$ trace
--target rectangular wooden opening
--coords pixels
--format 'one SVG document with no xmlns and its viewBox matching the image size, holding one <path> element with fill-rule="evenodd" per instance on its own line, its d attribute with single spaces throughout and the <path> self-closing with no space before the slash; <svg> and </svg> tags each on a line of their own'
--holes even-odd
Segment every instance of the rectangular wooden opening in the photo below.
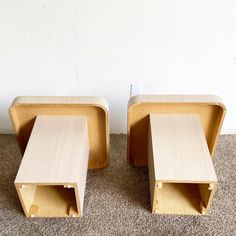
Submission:
<svg viewBox="0 0 236 236">
<path fill-rule="evenodd" d="M 209 184 L 183 183 L 163 183 L 161 188 L 156 188 L 155 193 L 155 202 L 153 208 L 153 213 L 172 214 L 188 214 L 192 215 L 197 214 L 205 214 L 209 204 L 210 197 L 212 193 L 212 190 Z"/>
<path fill-rule="evenodd" d="M 17 186 L 23 206 L 24 206 L 27 217 L 61 217 L 74 216 L 78 216 L 79 213 L 77 209 L 75 190 L 73 187 L 71 187 L 60 185 L 40 185 L 29 184 L 25 185 L 21 185 Z"/>
</svg>

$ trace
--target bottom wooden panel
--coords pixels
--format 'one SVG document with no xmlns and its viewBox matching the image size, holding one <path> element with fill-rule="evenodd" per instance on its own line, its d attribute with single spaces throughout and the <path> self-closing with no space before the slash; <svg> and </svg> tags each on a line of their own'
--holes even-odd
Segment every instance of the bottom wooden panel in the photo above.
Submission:
<svg viewBox="0 0 236 236">
<path fill-rule="evenodd" d="M 16 177 L 15 184 L 22 206 L 27 217 L 82 217 L 83 205 L 88 165 L 89 149 L 87 122 L 86 117 L 74 116 L 38 116 L 36 120 L 27 146 L 19 169 Z"/>
<path fill-rule="evenodd" d="M 150 115 L 150 123 L 148 145 L 148 157 L 149 177 L 151 201 L 153 213 L 168 214 L 184 214 L 189 215 L 206 214 L 210 206 L 217 185 L 217 181 L 209 151 L 198 115 Z"/>
</svg>

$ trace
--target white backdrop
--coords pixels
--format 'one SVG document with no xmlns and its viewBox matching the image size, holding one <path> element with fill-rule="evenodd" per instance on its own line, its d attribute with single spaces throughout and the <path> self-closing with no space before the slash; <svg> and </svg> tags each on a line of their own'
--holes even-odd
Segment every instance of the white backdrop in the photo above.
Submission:
<svg viewBox="0 0 236 236">
<path fill-rule="evenodd" d="M 13 98 L 20 95 L 99 95 L 107 99 L 110 105 L 111 121 L 111 131 L 117 133 L 126 131 L 126 118 L 127 102 L 129 98 L 130 83 L 144 83 L 144 94 L 217 94 L 223 97 L 228 109 L 223 131 L 225 133 L 236 133 L 236 0 L 106 0 L 4 0 L 0 0 L 0 132 L 11 132 L 11 127 L 8 116 L 7 110 Z"/>
</svg>

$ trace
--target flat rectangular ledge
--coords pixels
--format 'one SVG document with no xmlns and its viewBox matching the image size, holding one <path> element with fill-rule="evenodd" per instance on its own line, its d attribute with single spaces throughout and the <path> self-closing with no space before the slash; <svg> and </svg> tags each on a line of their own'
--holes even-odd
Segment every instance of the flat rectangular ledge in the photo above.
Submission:
<svg viewBox="0 0 236 236">
<path fill-rule="evenodd" d="M 150 120 L 148 144 L 148 157 L 149 177 L 151 201 L 153 213 L 170 214 L 184 214 L 189 215 L 202 214 L 206 214 L 210 206 L 214 193 L 216 189 L 217 181 L 213 165 L 201 123 L 198 115 L 187 115 L 163 114 L 165 115 L 150 114 Z"/>
<path fill-rule="evenodd" d="M 15 180 L 15 184 L 22 206 L 27 217 L 82 217 L 84 196 L 88 166 L 89 148 L 87 121 L 86 117 L 80 116 L 37 116 L 34 126 L 19 169 Z"/>
</svg>

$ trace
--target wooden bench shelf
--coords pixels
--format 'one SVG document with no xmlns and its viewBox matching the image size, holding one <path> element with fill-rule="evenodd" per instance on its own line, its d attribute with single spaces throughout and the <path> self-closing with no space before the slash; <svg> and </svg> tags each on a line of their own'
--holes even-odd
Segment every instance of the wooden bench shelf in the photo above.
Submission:
<svg viewBox="0 0 236 236">
<path fill-rule="evenodd" d="M 20 147 L 23 154 L 23 158 L 15 180 L 15 186 L 25 214 L 28 217 L 81 217 L 83 212 L 83 206 L 85 191 L 87 171 L 88 168 L 102 168 L 108 164 L 108 130 L 107 107 L 102 106 L 106 103 L 101 104 L 101 100 L 92 98 L 70 97 L 21 97 L 15 100 L 10 110 L 13 125 L 15 129 Z"/>
<path fill-rule="evenodd" d="M 225 108 L 220 98 L 216 96 L 162 95 L 139 95 L 131 98 L 129 102 L 128 111 L 128 152 L 127 156 L 130 163 L 136 166 L 144 166 L 148 165 L 151 202 L 151 209 L 152 213 L 167 214 L 181 214 L 190 215 L 207 214 L 217 187 L 217 180 L 212 161 L 213 156 L 216 143 L 223 121 L 225 113 Z"/>
</svg>

